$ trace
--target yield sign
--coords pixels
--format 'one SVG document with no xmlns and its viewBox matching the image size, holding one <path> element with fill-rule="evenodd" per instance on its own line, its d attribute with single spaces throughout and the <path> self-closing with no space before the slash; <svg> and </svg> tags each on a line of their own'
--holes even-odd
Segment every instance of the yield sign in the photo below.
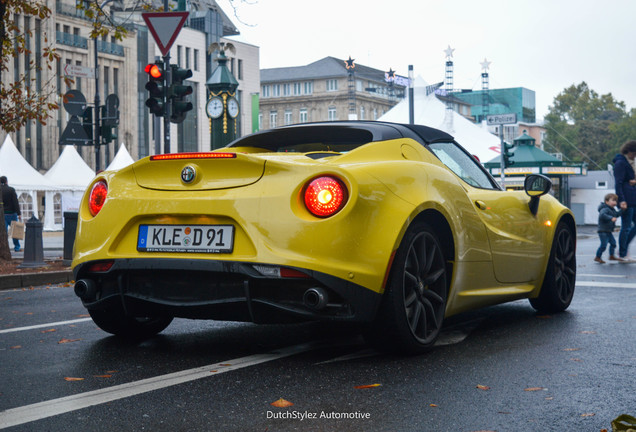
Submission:
<svg viewBox="0 0 636 432">
<path fill-rule="evenodd" d="M 157 12 L 155 13 L 142 13 L 142 16 L 155 41 L 158 45 L 163 56 L 166 56 L 177 37 L 190 12 Z"/>
</svg>

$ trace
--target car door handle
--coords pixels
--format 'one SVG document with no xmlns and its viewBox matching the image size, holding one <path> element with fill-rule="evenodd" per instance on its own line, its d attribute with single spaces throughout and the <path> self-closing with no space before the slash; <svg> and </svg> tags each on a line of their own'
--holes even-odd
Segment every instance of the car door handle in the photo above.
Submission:
<svg viewBox="0 0 636 432">
<path fill-rule="evenodd" d="M 486 210 L 487 208 L 486 204 L 482 201 L 480 200 L 476 200 L 475 203 L 476 207 L 482 210 Z"/>
</svg>

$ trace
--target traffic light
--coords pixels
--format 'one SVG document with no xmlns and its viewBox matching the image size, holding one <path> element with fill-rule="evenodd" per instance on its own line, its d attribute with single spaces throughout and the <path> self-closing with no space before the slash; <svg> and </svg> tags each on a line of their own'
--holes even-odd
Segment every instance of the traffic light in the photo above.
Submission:
<svg viewBox="0 0 636 432">
<path fill-rule="evenodd" d="M 101 133 L 102 139 L 104 143 L 108 143 L 114 140 L 117 140 L 118 136 L 117 138 L 116 126 L 106 125 L 102 124 L 101 127 Z"/>
<path fill-rule="evenodd" d="M 514 149 L 514 144 L 510 144 L 505 142 L 503 142 L 503 167 L 501 168 L 505 168 L 510 166 L 514 164 L 514 161 L 512 161 L 512 157 L 514 156 L 514 152 L 509 150 Z"/>
<path fill-rule="evenodd" d="M 184 121 L 187 112 L 193 109 L 192 103 L 187 100 L 187 96 L 193 93 L 193 88 L 189 85 L 185 85 L 183 81 L 193 76 L 191 69 L 182 69 L 177 65 L 171 64 L 171 82 L 168 93 L 172 101 L 171 114 L 170 121 L 174 123 L 180 123 Z"/>
<path fill-rule="evenodd" d="M 145 71 L 149 76 L 149 80 L 145 87 L 149 92 L 150 97 L 146 100 L 145 104 L 149 107 L 151 113 L 159 117 L 164 116 L 165 112 L 165 108 L 164 93 L 166 84 L 165 73 L 163 67 L 163 62 L 158 61 L 153 64 L 148 64 L 145 69 Z"/>
</svg>

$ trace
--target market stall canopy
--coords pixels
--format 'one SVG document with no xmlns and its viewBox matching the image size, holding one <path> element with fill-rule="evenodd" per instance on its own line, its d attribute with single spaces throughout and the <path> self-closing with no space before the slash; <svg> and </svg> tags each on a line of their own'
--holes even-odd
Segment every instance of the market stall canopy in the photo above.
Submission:
<svg viewBox="0 0 636 432">
<path fill-rule="evenodd" d="M 10 135 L 7 135 L 3 144 L 0 150 L 0 174 L 8 178 L 9 185 L 13 187 L 18 191 L 57 191 L 62 189 L 40 173 L 29 164 L 20 153 L 11 139 Z"/>
<path fill-rule="evenodd" d="M 121 145 L 117 153 L 112 161 L 106 169 L 106 171 L 117 170 L 125 167 L 135 162 L 130 155 L 125 146 L 123 142 Z"/>
<path fill-rule="evenodd" d="M 89 167 L 72 145 L 67 145 L 64 149 L 54 165 L 46 172 L 45 177 L 56 185 L 64 189 L 73 190 L 85 190 L 95 176 L 95 172 Z"/>
<path fill-rule="evenodd" d="M 482 162 L 490 160 L 500 155 L 500 140 L 489 132 L 452 110 L 447 110 L 446 105 L 436 97 L 433 91 L 427 92 L 427 84 L 421 77 L 417 77 L 414 86 L 414 123 L 440 129 L 452 135 L 458 143 Z M 409 98 L 407 97 L 392 108 L 377 120 L 401 123 L 409 123 Z"/>
</svg>

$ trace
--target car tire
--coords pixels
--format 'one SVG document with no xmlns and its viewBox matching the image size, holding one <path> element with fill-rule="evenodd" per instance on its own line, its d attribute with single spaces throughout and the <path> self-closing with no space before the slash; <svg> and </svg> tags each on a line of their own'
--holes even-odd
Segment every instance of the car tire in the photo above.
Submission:
<svg viewBox="0 0 636 432">
<path fill-rule="evenodd" d="M 123 310 L 118 310 L 110 309 L 106 310 L 102 309 L 92 309 L 89 313 L 95 324 L 103 330 L 116 336 L 133 339 L 143 339 L 151 337 L 163 331 L 172 321 L 174 317 L 132 317 L 126 316 Z"/>
<path fill-rule="evenodd" d="M 406 353 L 417 354 L 425 352 L 432 348 L 442 328 L 447 299 L 447 269 L 446 260 L 435 231 L 427 223 L 419 222 L 409 227 L 395 255 L 377 318 L 367 333 L 367 339 L 378 348 L 394 350 Z"/>
<path fill-rule="evenodd" d="M 568 308 L 574 295 L 576 274 L 576 255 L 575 251 L 576 243 L 575 235 L 570 227 L 565 222 L 560 222 L 556 228 L 544 279 L 539 296 L 535 298 L 529 299 L 531 306 L 541 313 L 555 313 L 563 311 Z"/>
</svg>

